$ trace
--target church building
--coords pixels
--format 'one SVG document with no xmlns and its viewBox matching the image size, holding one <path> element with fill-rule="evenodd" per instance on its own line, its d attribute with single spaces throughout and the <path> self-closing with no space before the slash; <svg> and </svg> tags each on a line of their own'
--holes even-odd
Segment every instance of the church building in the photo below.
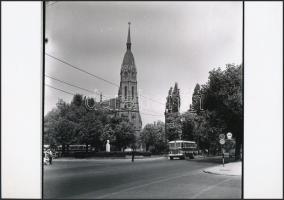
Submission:
<svg viewBox="0 0 284 200">
<path fill-rule="evenodd" d="M 118 93 L 118 97 L 116 98 L 106 100 L 101 102 L 102 105 L 108 106 L 111 110 L 115 110 L 118 115 L 122 117 L 128 118 L 129 121 L 134 125 L 135 133 L 136 137 L 139 138 L 142 127 L 142 122 L 139 110 L 139 104 L 137 80 L 137 70 L 133 54 L 131 50 L 131 45 L 132 45 L 131 41 L 130 30 L 130 23 L 129 21 L 128 33 L 126 47 L 126 51 L 121 65 L 120 76 L 120 83 Z"/>
<path fill-rule="evenodd" d="M 128 33 L 126 47 L 127 47 L 123 60 L 121 67 L 120 76 L 120 85 L 118 93 L 119 104 L 119 112 L 120 116 L 128 117 L 129 121 L 132 122 L 135 128 L 136 135 L 139 136 L 142 126 L 142 122 L 139 110 L 138 96 L 137 77 L 137 71 L 133 54 L 131 50 L 130 24 L 130 22 L 129 21 Z"/>
</svg>

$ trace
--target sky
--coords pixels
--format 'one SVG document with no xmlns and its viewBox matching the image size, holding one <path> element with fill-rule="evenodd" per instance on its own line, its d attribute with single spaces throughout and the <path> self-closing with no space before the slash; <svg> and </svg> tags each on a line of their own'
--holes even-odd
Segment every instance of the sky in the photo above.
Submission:
<svg viewBox="0 0 284 200">
<path fill-rule="evenodd" d="M 139 105 L 143 126 L 158 120 L 164 121 L 164 113 L 167 94 L 169 89 L 177 82 L 180 90 L 181 100 L 181 112 L 188 111 L 192 95 L 196 83 L 205 84 L 208 80 L 209 71 L 219 67 L 223 69 L 230 63 L 241 64 L 242 60 L 242 2 L 58 2 L 52 3 L 46 8 L 46 37 L 48 41 L 45 48 L 45 52 L 93 74 L 119 85 L 120 79 L 120 70 L 123 58 L 126 51 L 126 43 L 128 27 L 128 22 L 131 22 L 131 39 L 132 45 L 131 49 L 134 56 L 137 70 L 138 88 L 138 94 L 144 96 L 139 98 Z M 45 56 L 45 74 L 88 90 L 102 92 L 106 99 L 116 97 L 119 89 L 113 85 L 74 69 L 49 56 Z M 67 102 L 71 101 L 72 95 L 45 86 L 45 114 L 55 107 L 59 98 Z M 46 77 L 45 83 L 49 85 L 73 94 L 78 93 L 99 98 L 92 93 L 64 84 Z"/>
</svg>

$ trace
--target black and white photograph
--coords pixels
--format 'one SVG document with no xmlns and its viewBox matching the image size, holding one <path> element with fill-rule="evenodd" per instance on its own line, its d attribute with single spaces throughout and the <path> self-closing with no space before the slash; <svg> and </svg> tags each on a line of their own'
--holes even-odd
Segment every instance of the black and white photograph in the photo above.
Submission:
<svg viewBox="0 0 284 200">
<path fill-rule="evenodd" d="M 283 1 L 93 1 L 63 1 L 0 1 L 1 23 L 0 111 L 0 199 L 142 199 L 283 199 L 283 5 Z"/>
<path fill-rule="evenodd" d="M 4 1 L 0 2 L 1 17 L 0 110 L 0 199 L 136 199 L 283 199 L 283 13 L 283 1 L 87 1 Z"/>
<path fill-rule="evenodd" d="M 243 104 L 243 2 L 68 2 L 45 2 L 44 95 L 43 170 L 43 199 L 167 199 L 194 199 L 198 198 L 235 199 L 242 198 Z"/>
</svg>

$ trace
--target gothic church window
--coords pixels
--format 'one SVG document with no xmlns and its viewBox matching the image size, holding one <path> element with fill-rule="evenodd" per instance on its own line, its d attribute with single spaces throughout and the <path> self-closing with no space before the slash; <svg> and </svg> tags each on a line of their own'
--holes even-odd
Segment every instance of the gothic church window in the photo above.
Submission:
<svg viewBox="0 0 284 200">
<path fill-rule="evenodd" d="M 127 99 L 127 86 L 126 85 L 124 89 L 125 89 L 124 95 L 125 93 L 125 99 Z"/>
<path fill-rule="evenodd" d="M 125 70 L 124 75 L 124 77 L 127 78 L 128 74 Z"/>
</svg>

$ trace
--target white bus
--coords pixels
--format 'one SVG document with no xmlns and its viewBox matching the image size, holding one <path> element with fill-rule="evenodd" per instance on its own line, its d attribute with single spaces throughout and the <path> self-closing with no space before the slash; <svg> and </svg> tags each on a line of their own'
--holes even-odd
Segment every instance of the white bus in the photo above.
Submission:
<svg viewBox="0 0 284 200">
<path fill-rule="evenodd" d="M 176 141 L 170 141 L 169 144 L 169 152 L 168 156 L 171 160 L 174 158 L 178 158 L 183 159 L 188 158 L 193 159 L 195 154 L 197 154 L 197 146 L 196 142 L 192 141 L 178 140 L 174 140 Z"/>
<path fill-rule="evenodd" d="M 86 145 L 69 145 L 68 148 L 66 144 L 65 151 L 74 152 L 85 152 L 86 150 L 87 145 L 86 147 Z M 57 150 L 61 152 L 62 152 L 63 148 L 62 150 L 62 145 L 58 145 L 60 146 L 57 146 Z M 91 145 L 88 145 L 88 150 L 89 151 L 91 151 L 92 150 Z"/>
</svg>

